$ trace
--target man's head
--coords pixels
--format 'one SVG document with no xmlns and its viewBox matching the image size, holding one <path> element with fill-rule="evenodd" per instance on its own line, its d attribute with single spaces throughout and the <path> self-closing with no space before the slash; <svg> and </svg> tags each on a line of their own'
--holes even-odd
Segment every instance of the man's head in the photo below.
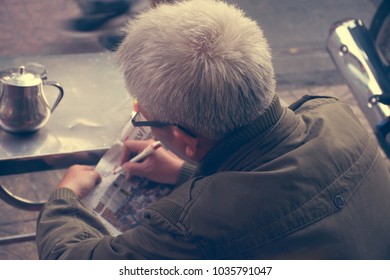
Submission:
<svg viewBox="0 0 390 280">
<path fill-rule="evenodd" d="M 238 128 L 246 125 L 261 115 L 269 105 L 275 93 L 274 73 L 268 44 L 256 22 L 246 17 L 242 11 L 221 1 L 207 0 L 191 0 L 159 5 L 154 9 L 149 10 L 134 19 L 130 20 L 126 29 L 127 35 L 117 52 L 117 59 L 123 71 L 127 88 L 130 94 L 138 99 L 138 103 L 149 119 L 170 123 L 176 123 L 194 132 L 199 136 L 218 140 Z"/>
</svg>

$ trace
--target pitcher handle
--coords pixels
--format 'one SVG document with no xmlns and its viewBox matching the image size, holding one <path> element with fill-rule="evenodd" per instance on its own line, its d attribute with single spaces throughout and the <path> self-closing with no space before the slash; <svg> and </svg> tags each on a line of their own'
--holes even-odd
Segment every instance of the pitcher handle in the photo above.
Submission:
<svg viewBox="0 0 390 280">
<path fill-rule="evenodd" d="M 64 91 L 62 87 L 62 85 L 55 81 L 46 81 L 45 80 L 44 85 L 48 85 L 56 87 L 59 91 L 59 94 L 56 100 L 50 109 L 51 113 L 54 111 L 62 99 L 64 95 Z"/>
</svg>

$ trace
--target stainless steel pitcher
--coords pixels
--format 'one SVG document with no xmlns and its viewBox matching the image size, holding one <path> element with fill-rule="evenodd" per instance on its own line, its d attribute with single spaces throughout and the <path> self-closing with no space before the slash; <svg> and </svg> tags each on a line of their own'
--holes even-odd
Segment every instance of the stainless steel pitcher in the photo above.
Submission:
<svg viewBox="0 0 390 280">
<path fill-rule="evenodd" d="M 26 133 L 36 131 L 45 125 L 49 119 L 51 114 L 56 108 L 64 95 L 64 91 L 61 85 L 55 81 L 50 82 L 45 80 L 46 77 L 32 71 L 27 70 L 23 65 L 18 68 L 2 71 L 0 75 L 0 127 L 6 131 L 12 133 Z M 51 107 L 48 103 L 44 94 L 43 85 L 48 85 L 56 87 L 59 93 L 54 103 Z"/>
</svg>

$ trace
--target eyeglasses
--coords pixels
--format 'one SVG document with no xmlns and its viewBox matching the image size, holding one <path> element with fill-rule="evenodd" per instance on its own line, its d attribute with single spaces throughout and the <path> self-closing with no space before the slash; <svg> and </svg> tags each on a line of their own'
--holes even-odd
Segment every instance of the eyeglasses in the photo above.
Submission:
<svg viewBox="0 0 390 280">
<path fill-rule="evenodd" d="M 134 116 L 131 121 L 134 127 L 139 127 L 146 126 L 150 127 L 159 128 L 170 126 L 175 126 L 177 127 L 188 135 L 194 138 L 197 138 L 197 136 L 186 128 L 176 123 L 168 123 L 157 121 L 145 121 L 145 117 L 138 111 Z"/>
</svg>

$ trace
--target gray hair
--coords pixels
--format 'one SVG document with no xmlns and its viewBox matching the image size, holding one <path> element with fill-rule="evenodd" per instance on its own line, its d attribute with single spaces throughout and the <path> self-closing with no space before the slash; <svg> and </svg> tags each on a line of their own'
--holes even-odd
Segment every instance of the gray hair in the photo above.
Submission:
<svg viewBox="0 0 390 280">
<path fill-rule="evenodd" d="M 254 21 L 245 16 L 243 11 L 232 5 L 216 0 L 191 0 L 168 4 L 161 4 L 157 8 L 148 10 L 134 19 L 130 20 L 125 30 L 127 35 L 116 53 L 116 59 L 124 75 L 127 89 L 131 95 L 137 98 L 140 105 L 153 119 L 165 122 L 174 122 L 193 130 L 204 136 L 217 140 L 237 128 L 248 124 L 260 116 L 270 104 L 275 94 L 275 80 L 269 47 L 261 29 Z"/>
</svg>

